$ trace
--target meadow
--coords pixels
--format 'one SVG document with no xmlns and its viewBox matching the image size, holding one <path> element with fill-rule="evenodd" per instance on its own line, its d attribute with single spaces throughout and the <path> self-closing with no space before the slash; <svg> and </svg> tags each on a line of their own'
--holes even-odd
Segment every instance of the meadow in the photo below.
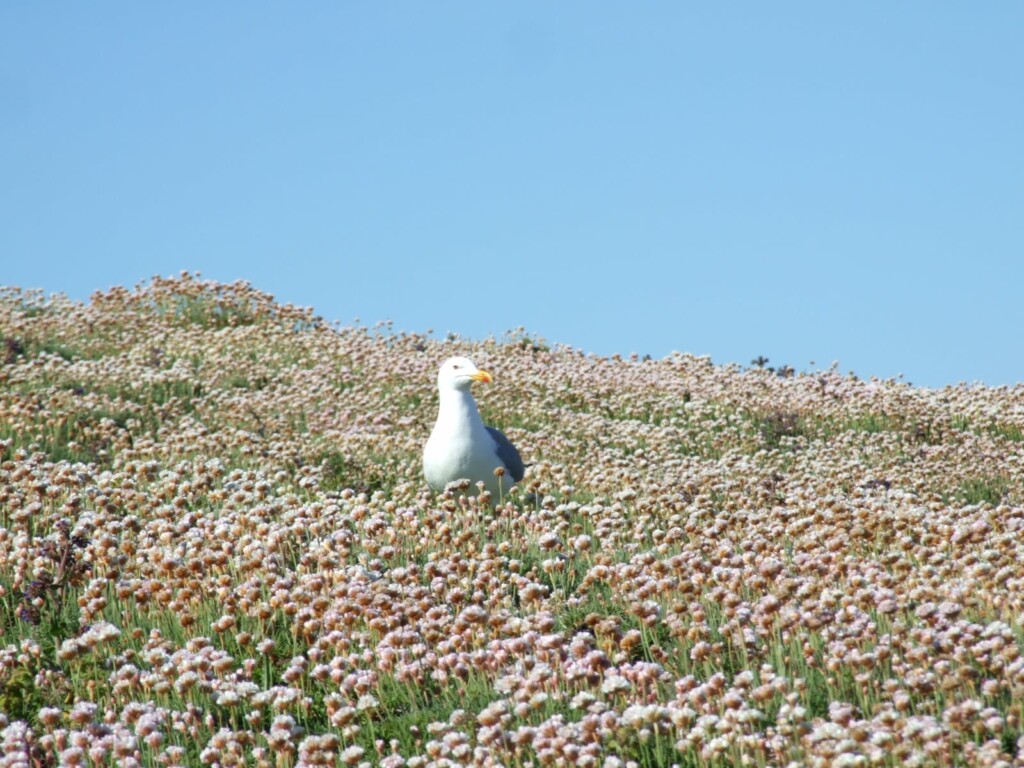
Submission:
<svg viewBox="0 0 1024 768">
<path fill-rule="evenodd" d="M 931 389 L 840 373 L 716 365 L 702 356 L 600 358 L 517 331 L 481 341 L 327 323 L 309 309 L 285 305 L 245 283 L 219 284 L 186 274 L 97 293 L 85 304 L 10 287 L 0 293 L 0 766 L 560 766 L 1024 766 L 1024 387 L 953 386 Z M 437 365 L 454 354 L 469 356 L 496 376 L 493 385 L 474 388 L 484 419 L 507 433 L 530 465 L 524 483 L 490 504 L 452 489 L 435 495 L 421 477 L 420 454 L 436 414 Z"/>
</svg>

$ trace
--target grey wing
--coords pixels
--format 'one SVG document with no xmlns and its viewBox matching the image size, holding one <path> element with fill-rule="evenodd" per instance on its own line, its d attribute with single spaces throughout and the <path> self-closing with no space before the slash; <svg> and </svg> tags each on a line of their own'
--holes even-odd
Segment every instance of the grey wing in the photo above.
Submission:
<svg viewBox="0 0 1024 768">
<path fill-rule="evenodd" d="M 496 453 L 513 479 L 518 482 L 523 479 L 525 472 L 525 466 L 521 457 L 516 448 L 500 430 L 487 426 L 486 428 L 496 443 Z"/>
</svg>

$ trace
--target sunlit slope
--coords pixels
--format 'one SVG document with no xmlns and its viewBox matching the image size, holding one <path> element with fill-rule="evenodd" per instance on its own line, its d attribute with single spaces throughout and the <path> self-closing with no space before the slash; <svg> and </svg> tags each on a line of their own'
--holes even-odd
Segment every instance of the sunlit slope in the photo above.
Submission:
<svg viewBox="0 0 1024 768">
<path fill-rule="evenodd" d="M 608 763 L 785 764 L 794 760 L 964 761 L 1016 754 L 1024 689 L 1021 619 L 1024 600 L 1024 388 L 951 387 L 935 391 L 827 371 L 795 374 L 720 366 L 688 354 L 650 360 L 593 357 L 516 332 L 479 343 L 332 324 L 243 284 L 221 285 L 185 275 L 96 294 L 86 305 L 7 288 L 0 296 L 0 700 L 2 754 L 104 762 L 112 754 L 147 765 L 207 762 L 442 764 Z M 432 494 L 421 476 L 420 453 L 436 414 L 437 364 L 455 353 L 469 356 L 496 376 L 475 392 L 485 420 L 509 434 L 530 467 L 508 502 L 491 511 L 458 496 Z"/>
</svg>

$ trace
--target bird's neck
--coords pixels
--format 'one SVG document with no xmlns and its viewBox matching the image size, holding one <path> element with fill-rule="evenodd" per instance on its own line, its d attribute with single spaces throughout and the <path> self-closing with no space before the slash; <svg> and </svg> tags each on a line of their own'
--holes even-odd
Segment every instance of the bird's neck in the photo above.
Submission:
<svg viewBox="0 0 1024 768">
<path fill-rule="evenodd" d="M 454 422 L 462 422 L 475 423 L 480 422 L 480 416 L 475 402 L 469 391 L 451 388 L 440 390 L 439 421 L 443 417 Z"/>
</svg>

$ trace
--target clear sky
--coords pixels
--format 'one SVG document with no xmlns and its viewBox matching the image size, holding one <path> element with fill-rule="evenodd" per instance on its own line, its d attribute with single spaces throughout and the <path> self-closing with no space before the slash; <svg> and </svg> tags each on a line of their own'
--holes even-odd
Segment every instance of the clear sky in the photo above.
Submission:
<svg viewBox="0 0 1024 768">
<path fill-rule="evenodd" d="M 221 281 L 239 279 L 340 322 L 392 320 L 396 329 L 480 338 L 520 326 L 549 340 L 603 354 L 690 352 L 744 365 L 759 354 L 801 370 L 839 362 L 841 370 L 932 385 L 979 380 L 998 385 L 1024 382 L 1024 2 L 714 3 L 559 2 L 3 3 L 0 7 L 0 282 L 87 298 L 93 290 L 187 269 Z"/>
</svg>

